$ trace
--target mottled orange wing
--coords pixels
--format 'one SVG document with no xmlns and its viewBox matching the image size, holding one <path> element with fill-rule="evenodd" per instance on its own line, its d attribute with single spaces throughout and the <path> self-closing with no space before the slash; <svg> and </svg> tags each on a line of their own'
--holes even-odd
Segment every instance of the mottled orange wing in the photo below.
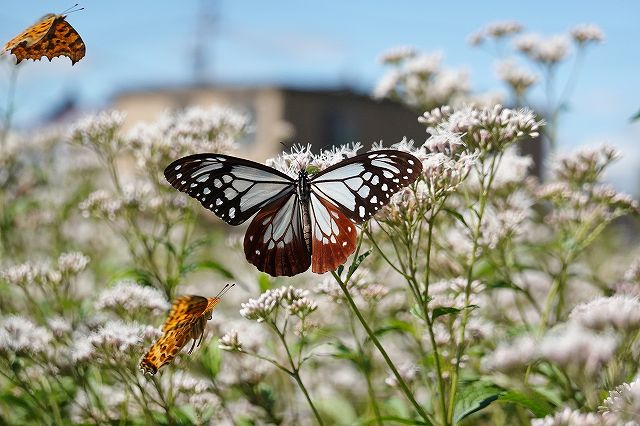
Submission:
<svg viewBox="0 0 640 426">
<path fill-rule="evenodd" d="M 65 20 L 66 16 L 62 15 L 49 14 L 44 17 L 34 25 L 28 28 L 22 33 L 11 40 L 4 46 L 3 51 L 8 51 L 14 54 L 18 63 L 25 59 L 39 60 L 44 56 L 50 60 L 58 56 L 68 56 L 74 64 L 84 57 L 86 49 L 83 41 L 75 29 Z"/>
<path fill-rule="evenodd" d="M 168 318 L 163 327 L 163 336 L 157 341 L 152 346 L 142 359 L 139 366 L 144 372 L 153 375 L 163 366 L 171 362 L 188 342 L 193 339 L 193 344 L 189 352 L 193 350 L 198 339 L 198 347 L 202 340 L 207 320 L 211 319 L 212 311 L 220 301 L 220 297 L 209 298 L 193 295 L 180 297 L 174 302 Z"/>
<path fill-rule="evenodd" d="M 171 362 L 188 342 L 191 337 L 191 329 L 188 327 L 182 327 L 168 331 L 150 348 L 141 361 L 139 366 L 145 373 L 153 375 L 163 366 Z"/>
<path fill-rule="evenodd" d="M 163 333 L 176 328 L 183 327 L 203 315 L 207 308 L 208 304 L 208 299 L 204 297 L 195 295 L 189 295 L 185 296 L 182 296 L 175 300 L 168 317 L 163 327 Z"/>
</svg>

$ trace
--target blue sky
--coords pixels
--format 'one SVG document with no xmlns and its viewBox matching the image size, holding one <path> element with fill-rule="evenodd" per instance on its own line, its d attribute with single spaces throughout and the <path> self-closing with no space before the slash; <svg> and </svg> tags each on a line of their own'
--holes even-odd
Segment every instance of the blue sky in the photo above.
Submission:
<svg viewBox="0 0 640 426">
<path fill-rule="evenodd" d="M 501 87 L 494 74 L 493 58 L 484 51 L 467 45 L 468 35 L 490 22 L 502 20 L 518 20 L 529 30 L 545 35 L 565 32 L 577 23 L 597 23 L 606 33 L 606 43 L 591 48 L 581 70 L 568 112 L 564 116 L 560 134 L 561 149 L 607 141 L 619 147 L 627 157 L 611 172 L 611 179 L 621 188 L 632 192 L 640 180 L 640 151 L 636 146 L 640 140 L 640 124 L 630 124 L 629 119 L 640 107 L 640 63 L 635 46 L 640 38 L 640 1 L 529 2 L 503 1 L 455 2 L 368 0 L 310 2 L 294 1 L 187 0 L 180 2 L 140 0 L 88 0 L 81 4 L 86 10 L 69 15 L 68 21 L 79 31 L 87 46 L 87 56 L 72 68 L 67 58 L 35 63 L 29 61 L 20 71 L 17 92 L 16 121 L 27 128 L 69 94 L 77 95 L 88 108 L 106 105 L 111 96 L 121 90 L 146 86 L 189 84 L 192 76 L 191 57 L 195 43 L 198 7 L 200 3 L 218 4 L 218 21 L 210 26 L 204 40 L 211 61 L 209 71 L 210 79 L 220 83 L 237 84 L 278 83 L 306 87 L 352 87 L 367 92 L 385 70 L 375 61 L 381 52 L 396 45 L 413 45 L 424 51 L 442 50 L 445 65 L 454 68 L 465 67 L 470 71 L 474 88 L 481 91 Z M 45 13 L 61 11 L 74 3 L 34 0 L 4 0 L 0 15 L 0 40 L 4 43 Z M 5 61 L 0 64 L 0 104 L 4 106 L 10 65 Z"/>
</svg>

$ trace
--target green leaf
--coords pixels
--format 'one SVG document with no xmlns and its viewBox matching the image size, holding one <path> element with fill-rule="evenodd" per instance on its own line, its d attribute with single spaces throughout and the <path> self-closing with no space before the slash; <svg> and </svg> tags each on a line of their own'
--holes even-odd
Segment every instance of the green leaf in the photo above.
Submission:
<svg viewBox="0 0 640 426">
<path fill-rule="evenodd" d="M 380 420 L 387 424 L 387 422 L 402 424 L 415 425 L 429 425 L 426 423 L 418 420 L 400 417 L 392 416 L 381 416 Z M 379 421 L 375 418 L 356 423 L 359 425 L 363 426 L 367 425 L 377 425 Z"/>
<path fill-rule="evenodd" d="M 449 208 L 443 208 L 442 210 L 446 212 L 462 223 L 466 228 L 470 228 L 469 227 L 464 218 L 459 212 L 453 209 Z"/>
<path fill-rule="evenodd" d="M 411 306 L 410 311 L 411 314 L 420 319 L 423 321 L 426 321 L 424 317 L 423 316 L 422 311 L 419 305 L 417 304 L 415 304 Z"/>
<path fill-rule="evenodd" d="M 366 257 L 367 257 L 372 253 L 372 249 L 370 249 L 365 252 L 357 257 L 352 263 L 349 268 L 347 277 L 348 276 L 349 278 L 357 269 Z"/>
<path fill-rule="evenodd" d="M 233 273 L 226 268 L 221 264 L 215 261 L 209 260 L 207 261 L 202 261 L 189 264 L 183 265 L 181 269 L 181 274 L 185 274 L 191 272 L 205 270 L 211 270 L 217 272 L 225 278 L 230 279 L 234 279 L 235 277 Z"/>
<path fill-rule="evenodd" d="M 433 310 L 432 317 L 433 320 L 441 316 L 448 315 L 456 314 L 463 310 L 459 308 L 449 307 L 438 307 Z"/>
<path fill-rule="evenodd" d="M 502 394 L 498 399 L 499 402 L 504 402 L 517 404 L 528 409 L 537 417 L 543 417 L 555 411 L 555 407 L 541 394 L 535 391 L 530 392 L 525 394 L 514 390 L 510 390 Z"/>
<path fill-rule="evenodd" d="M 273 282 L 269 275 L 265 273 L 261 273 L 258 277 L 258 282 L 261 294 L 273 288 Z"/>
<path fill-rule="evenodd" d="M 344 270 L 344 263 L 343 265 L 339 265 L 337 269 L 336 270 L 337 275 L 340 277 L 341 277 Z"/>
<path fill-rule="evenodd" d="M 485 380 L 477 380 L 464 382 L 460 384 L 460 390 L 457 394 L 454 410 L 454 424 L 458 424 L 461 420 L 474 413 L 486 407 L 492 402 L 497 400 L 503 393 L 503 389 L 489 381 Z"/>
</svg>

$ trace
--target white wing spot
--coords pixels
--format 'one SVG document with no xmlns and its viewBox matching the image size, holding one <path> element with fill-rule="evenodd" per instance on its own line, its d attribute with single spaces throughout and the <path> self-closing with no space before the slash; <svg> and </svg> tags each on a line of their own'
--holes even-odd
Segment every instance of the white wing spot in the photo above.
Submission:
<svg viewBox="0 0 640 426">
<path fill-rule="evenodd" d="M 233 188 L 229 187 L 224 190 L 224 194 L 227 199 L 232 200 L 238 193 Z"/>
<path fill-rule="evenodd" d="M 206 182 L 208 180 L 210 175 L 206 174 L 208 175 L 205 175 L 201 176 L 196 179 L 199 182 Z"/>
<path fill-rule="evenodd" d="M 376 176 L 374 176 L 372 180 L 371 179 L 371 183 L 374 185 L 377 185 L 379 182 L 379 178 L 376 174 Z"/>
<path fill-rule="evenodd" d="M 260 250 L 256 250 L 255 253 L 258 255 L 260 255 Z"/>
<path fill-rule="evenodd" d="M 364 179 L 368 181 L 371 179 L 372 175 L 372 173 L 371 172 L 367 172 L 362 176 L 363 178 Z"/>
<path fill-rule="evenodd" d="M 182 165 L 178 165 L 173 169 L 176 171 L 180 170 L 181 166 Z"/>
<path fill-rule="evenodd" d="M 232 184 L 233 187 L 239 192 L 243 192 L 249 188 L 252 184 L 251 182 L 242 180 L 235 180 Z"/>
<path fill-rule="evenodd" d="M 190 187 L 192 188 L 197 187 L 198 184 L 194 182 L 195 183 L 191 183 Z"/>
<path fill-rule="evenodd" d="M 333 235 L 331 235 L 330 239 L 331 243 L 335 244 L 336 242 L 335 236 Z"/>
<path fill-rule="evenodd" d="M 222 185 L 222 181 L 218 179 L 215 179 L 214 181 L 214 185 L 216 188 L 220 188 Z"/>
<path fill-rule="evenodd" d="M 285 245 L 283 241 L 280 241 L 277 243 L 277 247 L 280 248 L 284 248 Z"/>
<path fill-rule="evenodd" d="M 383 191 L 387 191 L 388 189 L 388 187 L 386 183 L 382 185 L 381 188 Z"/>
<path fill-rule="evenodd" d="M 406 174 L 405 176 L 404 174 L 403 179 L 407 180 L 409 178 Z"/>
<path fill-rule="evenodd" d="M 362 184 L 362 179 L 358 177 L 354 177 L 356 178 L 352 178 L 345 181 L 346 185 L 351 189 L 355 190 L 361 186 Z"/>
<path fill-rule="evenodd" d="M 387 170 L 383 170 L 383 176 L 387 178 L 391 178 L 395 175 L 394 174 Z"/>
<path fill-rule="evenodd" d="M 364 198 L 368 196 L 369 195 L 370 189 L 367 185 L 363 185 L 358 191 L 358 195 L 359 195 Z"/>
<path fill-rule="evenodd" d="M 209 209 L 213 208 L 213 204 L 209 204 Z"/>
<path fill-rule="evenodd" d="M 409 158 L 408 163 L 411 165 L 415 164 L 414 163 L 414 161 L 410 159 Z"/>
<path fill-rule="evenodd" d="M 180 173 L 176 175 L 176 179 L 180 179 L 182 177 L 182 173 Z"/>
<path fill-rule="evenodd" d="M 253 241 L 254 238 L 252 234 L 251 236 L 250 234 L 249 239 L 250 242 Z"/>
<path fill-rule="evenodd" d="M 347 229 L 349 232 L 353 229 L 352 228 L 351 226 L 348 226 Z"/>
<path fill-rule="evenodd" d="M 411 174 L 413 171 L 411 168 L 407 168 L 407 173 Z"/>
<path fill-rule="evenodd" d="M 343 247 L 347 245 L 347 242 L 345 241 L 343 241 L 342 245 Z"/>
<path fill-rule="evenodd" d="M 181 182 L 182 185 L 186 184 L 186 181 L 184 180 L 182 181 Z"/>
<path fill-rule="evenodd" d="M 399 183 L 399 179 L 396 178 L 394 179 L 393 180 L 394 183 Z M 406 176 L 405 177 L 406 179 Z"/>
<path fill-rule="evenodd" d="M 212 191 L 207 187 L 206 186 L 203 190 L 203 192 L 206 196 L 207 195 Z"/>
<path fill-rule="evenodd" d="M 365 208 L 363 206 L 359 206 L 359 216 L 361 217 L 365 217 L 365 212 L 366 214 Z"/>
<path fill-rule="evenodd" d="M 235 207 L 232 207 L 229 211 L 228 213 L 229 217 L 233 219 L 235 216 Z"/>
<path fill-rule="evenodd" d="M 376 203 L 377 201 L 377 197 L 374 195 L 370 200 L 371 203 Z"/>
<path fill-rule="evenodd" d="M 223 181 L 226 183 L 228 183 L 232 181 L 234 179 L 229 175 L 226 175 L 222 176 Z"/>
<path fill-rule="evenodd" d="M 216 202 L 215 202 L 217 206 L 222 205 L 220 204 L 224 204 L 223 203 L 221 199 L 216 199 Z"/>
</svg>

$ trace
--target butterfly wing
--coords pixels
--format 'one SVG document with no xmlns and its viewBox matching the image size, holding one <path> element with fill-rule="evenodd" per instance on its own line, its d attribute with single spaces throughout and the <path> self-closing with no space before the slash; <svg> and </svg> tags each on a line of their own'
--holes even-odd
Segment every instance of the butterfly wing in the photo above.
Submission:
<svg viewBox="0 0 640 426">
<path fill-rule="evenodd" d="M 334 270 L 340 265 L 356 250 L 356 232 L 354 223 L 342 213 L 340 209 L 328 201 L 313 193 L 310 197 L 310 212 L 312 231 L 312 272 L 321 273 Z"/>
<path fill-rule="evenodd" d="M 139 366 L 144 372 L 152 375 L 156 373 L 158 369 L 172 361 L 192 337 L 192 332 L 191 327 L 180 327 L 166 331 L 160 339 L 156 341 L 144 356 L 140 362 Z"/>
<path fill-rule="evenodd" d="M 65 20 L 65 16 L 61 15 L 50 15 L 49 17 L 31 27 L 24 33 L 10 41 L 5 48 L 15 55 L 18 64 L 25 59 L 39 60 L 44 56 L 51 60 L 56 57 L 61 56 L 66 56 L 70 58 L 73 65 L 85 56 L 86 46 L 77 31 Z"/>
<path fill-rule="evenodd" d="M 305 242 L 300 204 L 298 196 L 294 193 L 287 197 L 282 197 L 270 203 L 261 210 L 252 221 L 247 230 L 244 241 L 244 248 L 246 259 L 260 270 L 274 276 L 292 276 L 307 270 L 311 263 L 311 255 Z"/>
<path fill-rule="evenodd" d="M 52 14 L 46 15 L 37 22 L 15 37 L 5 44 L 2 51 L 9 51 L 14 48 L 19 44 L 23 45 L 25 47 L 31 46 L 41 40 L 50 30 L 58 15 Z"/>
<path fill-rule="evenodd" d="M 288 176 L 274 169 L 258 163 L 235 157 L 218 154 L 196 154 L 176 160 L 165 169 L 165 177 L 172 186 L 196 199 L 206 208 L 231 225 L 239 225 L 247 220 L 263 207 L 272 202 L 295 192 L 295 181 Z"/>
<path fill-rule="evenodd" d="M 361 223 L 369 219 L 381 208 L 389 202 L 392 195 L 400 189 L 414 182 L 422 172 L 422 164 L 416 157 L 405 152 L 393 150 L 380 150 L 359 155 L 345 160 L 322 171 L 311 178 L 311 190 L 319 197 L 332 202 L 343 214 L 356 223 Z"/>
<path fill-rule="evenodd" d="M 168 317 L 163 327 L 163 334 L 168 331 L 186 326 L 204 314 L 208 307 L 208 299 L 204 297 L 195 295 L 188 295 L 186 296 L 182 296 L 175 300 Z"/>
</svg>

